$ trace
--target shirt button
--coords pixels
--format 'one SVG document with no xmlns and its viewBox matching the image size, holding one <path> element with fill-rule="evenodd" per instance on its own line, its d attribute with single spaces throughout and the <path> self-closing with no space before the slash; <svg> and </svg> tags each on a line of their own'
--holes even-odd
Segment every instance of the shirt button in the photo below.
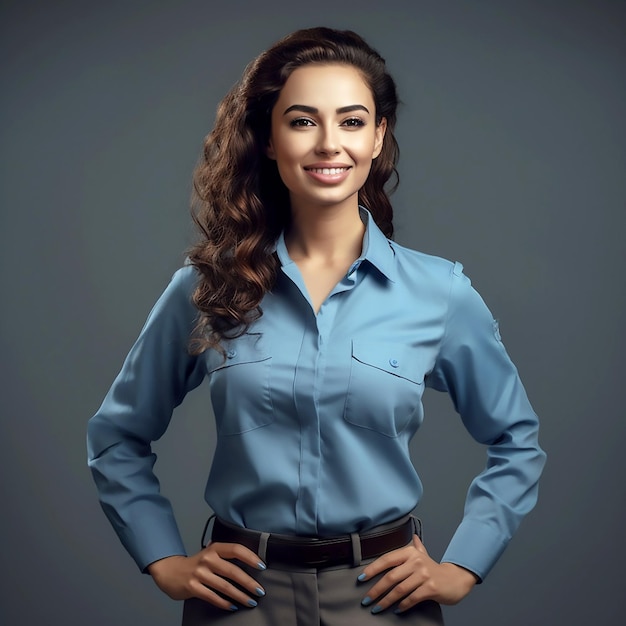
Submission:
<svg viewBox="0 0 626 626">
<path fill-rule="evenodd" d="M 395 368 L 397 368 L 399 365 L 398 359 L 392 358 L 389 361 L 390 365 Z"/>
<path fill-rule="evenodd" d="M 235 349 L 229 349 L 227 352 L 227 357 L 231 359 L 235 357 L 237 353 Z"/>
</svg>

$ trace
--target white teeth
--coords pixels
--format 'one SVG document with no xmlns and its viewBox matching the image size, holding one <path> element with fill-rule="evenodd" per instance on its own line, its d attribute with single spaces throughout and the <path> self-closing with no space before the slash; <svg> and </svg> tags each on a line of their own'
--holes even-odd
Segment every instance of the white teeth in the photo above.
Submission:
<svg viewBox="0 0 626 626">
<path fill-rule="evenodd" d="M 342 168 L 310 168 L 310 171 L 320 174 L 327 175 L 334 175 L 339 174 L 345 172 L 348 168 L 344 167 Z"/>
</svg>

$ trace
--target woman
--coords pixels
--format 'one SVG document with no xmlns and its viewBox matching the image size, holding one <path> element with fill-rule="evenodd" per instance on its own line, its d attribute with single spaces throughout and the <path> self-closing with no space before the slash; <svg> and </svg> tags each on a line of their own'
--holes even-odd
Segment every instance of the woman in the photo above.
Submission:
<svg viewBox="0 0 626 626">
<path fill-rule="evenodd" d="M 136 562 L 172 598 L 185 600 L 183 624 L 362 624 L 406 618 L 415 624 L 442 624 L 440 604 L 455 604 L 486 576 L 536 498 L 536 486 L 545 458 L 537 442 L 538 424 L 516 371 L 501 343 L 496 323 L 459 264 L 411 251 L 392 242 L 392 210 L 384 187 L 395 174 L 398 149 L 393 135 L 398 95 L 381 57 L 353 32 L 317 28 L 293 33 L 256 58 L 221 104 L 195 177 L 195 219 L 202 236 L 156 305 L 103 404 L 89 424 L 89 458 L 105 512 Z M 488 446 L 488 465 L 469 488 L 464 517 L 439 564 L 427 554 L 410 514 L 421 497 L 422 486 L 409 458 L 409 442 L 423 419 L 421 399 L 425 386 L 449 392 L 471 436 Z M 206 377 L 209 381 L 219 436 L 205 498 L 216 514 L 210 542 L 199 552 L 187 557 L 168 501 L 159 494 L 150 443 L 165 433 L 173 408 Z"/>
</svg>

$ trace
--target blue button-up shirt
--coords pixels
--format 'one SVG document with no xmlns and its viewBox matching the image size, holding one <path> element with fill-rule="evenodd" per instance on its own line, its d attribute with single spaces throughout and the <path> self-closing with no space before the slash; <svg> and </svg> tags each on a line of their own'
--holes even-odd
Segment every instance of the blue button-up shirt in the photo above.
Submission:
<svg viewBox="0 0 626 626">
<path fill-rule="evenodd" d="M 537 482 L 546 457 L 537 443 L 538 422 L 516 371 L 502 343 L 493 317 L 462 271 L 462 265 L 407 249 L 386 239 L 366 210 L 360 211 L 366 226 L 362 253 L 315 314 L 297 265 L 290 259 L 282 236 L 275 247 L 282 268 L 274 288 L 261 302 L 263 314 L 243 337 L 224 341 L 225 357 L 212 349 L 197 357 L 188 353 L 189 338 L 197 313 L 190 300 L 197 278 L 194 267 L 181 268 L 157 302 L 103 404 L 88 425 L 89 460 L 104 509 L 128 551 L 142 569 L 159 558 L 185 553 L 169 502 L 161 494 L 152 469 L 155 459 L 149 444 L 164 434 L 174 408 L 207 377 L 219 436 L 204 497 L 220 517 L 245 527 L 274 532 L 312 536 L 349 533 L 393 520 L 413 510 L 422 496 L 422 485 L 409 455 L 409 442 L 423 421 L 422 394 L 426 386 L 449 393 L 469 433 L 487 447 L 487 467 L 470 485 L 463 518 L 443 557 L 484 578 L 537 498 Z"/>
</svg>

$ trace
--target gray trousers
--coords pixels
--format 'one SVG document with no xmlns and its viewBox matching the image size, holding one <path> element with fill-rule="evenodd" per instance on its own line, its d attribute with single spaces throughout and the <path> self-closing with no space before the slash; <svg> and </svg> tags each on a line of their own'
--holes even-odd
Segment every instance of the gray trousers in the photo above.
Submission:
<svg viewBox="0 0 626 626">
<path fill-rule="evenodd" d="M 444 626 L 440 605 L 433 601 L 424 602 L 400 614 L 393 614 L 393 607 L 373 616 L 371 607 L 363 607 L 360 602 L 378 578 L 374 578 L 364 582 L 358 582 L 357 577 L 369 560 L 357 561 L 356 566 L 338 566 L 320 569 L 296 567 L 270 567 L 264 571 L 244 567 L 248 573 L 264 587 L 267 596 L 256 598 L 258 606 L 253 608 L 241 607 L 235 612 L 225 611 L 199 599 L 187 599 L 184 604 L 182 626 L 210 626 L 216 624 L 223 626 L 362 626 L 406 623 L 415 626 Z"/>
</svg>

